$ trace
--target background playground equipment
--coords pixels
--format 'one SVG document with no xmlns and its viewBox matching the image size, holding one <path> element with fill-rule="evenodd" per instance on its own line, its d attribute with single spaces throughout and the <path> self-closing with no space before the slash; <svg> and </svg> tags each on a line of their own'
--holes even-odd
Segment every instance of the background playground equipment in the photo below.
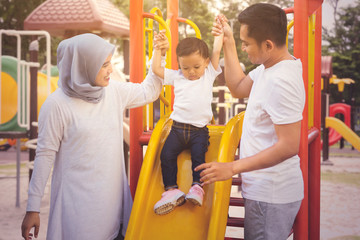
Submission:
<svg viewBox="0 0 360 240">
<path fill-rule="evenodd" d="M 337 103 L 329 105 L 330 90 L 329 87 L 330 84 L 337 84 L 339 93 L 344 92 L 344 86 L 355 82 L 351 79 L 347 78 L 339 79 L 332 72 L 332 56 L 323 56 L 322 59 L 321 73 L 322 77 L 322 111 L 321 116 L 322 120 L 323 138 L 322 144 L 323 160 L 323 164 L 332 164 L 329 160 L 329 146 L 334 144 L 343 139 L 347 140 L 353 147 L 360 151 L 360 138 L 354 131 L 354 125 L 355 117 L 354 119 L 355 111 L 351 108 L 355 108 L 354 104 L 350 105 L 342 103 Z M 336 115 L 340 116 L 340 119 L 336 118 Z"/>
<path fill-rule="evenodd" d="M 51 60 L 50 51 L 50 36 L 47 32 L 43 31 L 1 30 L 0 28 L 0 95 L 1 106 L 0 115 L 5 107 L 1 104 L 9 99 L 10 108 L 13 101 L 12 99 L 13 95 L 8 98 L 3 99 L 2 95 L 7 96 L 8 91 L 11 92 L 6 88 L 17 89 L 17 103 L 16 112 L 14 117 L 4 110 L 5 121 L 0 116 L 0 138 L 5 138 L 18 139 L 16 142 L 16 207 L 20 207 L 20 154 L 21 148 L 19 139 L 24 138 L 28 138 L 33 139 L 37 137 L 37 129 L 32 122 L 37 122 L 37 69 L 40 65 L 37 61 L 38 44 L 38 40 L 32 41 L 29 46 L 30 58 L 30 62 L 21 60 L 21 42 L 22 36 L 46 36 L 46 51 L 47 77 L 47 89 L 50 94 L 50 64 Z M 4 58 L 5 63 L 4 67 L 8 72 L 3 73 L 3 57 L 1 56 L 2 50 L 2 35 L 7 35 L 16 37 L 16 42 L 17 56 L 15 60 L 8 57 Z M 30 149 L 28 158 L 32 161 L 35 155 L 35 150 Z M 16 71 L 13 70 L 15 65 Z M 31 169 L 30 174 L 31 177 Z"/>
<path fill-rule="evenodd" d="M 11 130 L 20 131 L 24 132 L 26 129 L 20 127 L 17 121 L 18 98 L 17 69 L 17 62 L 16 58 L 8 56 L 2 56 L 1 59 L 2 66 L 1 79 L 1 113 L 0 130 L 3 131 Z"/>
<path fill-rule="evenodd" d="M 27 131 L 26 127 L 20 127 L 17 121 L 18 109 L 18 99 L 23 99 L 26 100 L 26 95 L 25 97 L 21 96 L 18 98 L 18 93 L 23 96 L 24 92 L 28 94 L 27 90 L 23 91 L 18 91 L 19 87 L 18 80 L 16 72 L 17 64 L 16 58 L 9 56 L 2 56 L 1 89 L 1 112 L 0 131 Z M 40 107 L 44 102 L 48 95 L 47 84 L 47 75 L 41 72 L 38 72 L 37 80 L 38 90 L 38 96 L 37 113 L 39 113 Z M 50 84 L 50 92 L 54 92 L 57 87 L 58 76 L 52 76 Z M 28 81 L 29 76 L 25 76 L 28 78 L 24 81 Z M 28 112 L 28 109 L 25 110 Z"/>
<path fill-rule="evenodd" d="M 294 13 L 294 56 L 301 59 L 303 66 L 303 78 L 307 96 L 307 100 L 303 115 L 301 130 L 300 163 L 303 174 L 305 190 L 305 196 L 300 210 L 294 225 L 294 239 L 320 239 L 320 233 L 320 129 L 321 121 L 320 117 L 321 61 L 321 8 L 322 0 L 294 0 L 294 7 L 284 10 L 289 14 Z M 178 224 L 182 225 L 183 219 L 179 221 L 170 217 L 180 211 L 175 211 L 168 216 L 167 221 L 162 221 L 160 228 L 151 229 L 141 225 L 140 221 L 145 222 L 150 221 L 159 221 L 151 217 L 153 210 L 153 205 L 148 205 L 146 201 L 154 202 L 153 196 L 147 198 L 143 191 L 144 186 L 152 186 L 153 182 L 146 182 L 150 175 L 157 179 L 159 170 L 156 166 L 156 157 L 143 159 L 143 145 L 149 144 L 147 149 L 158 149 L 153 151 L 159 151 L 160 146 L 152 146 L 156 138 L 156 134 L 148 141 L 151 131 L 144 131 L 143 108 L 130 109 L 130 186 L 133 197 L 135 194 L 135 201 L 126 239 L 138 239 L 135 231 L 150 239 L 157 239 L 145 234 L 157 231 L 166 234 L 167 229 L 171 229 Z M 141 82 L 144 78 L 144 71 L 138 71 L 137 66 L 144 66 L 145 60 L 145 34 L 144 18 L 149 17 L 155 20 L 161 18 L 159 13 L 143 13 L 143 1 L 130 1 L 130 57 L 132 65 L 130 67 L 130 81 L 135 82 Z M 171 59 L 171 68 L 177 69 L 175 50 L 178 39 L 178 8 L 179 2 L 175 0 L 167 0 L 167 15 L 166 26 L 163 25 L 163 21 L 159 20 L 159 25 L 164 28 L 170 28 L 171 42 L 167 60 Z M 184 227 L 181 234 L 188 231 L 195 232 L 202 228 L 209 229 L 220 234 L 215 238 L 213 234 L 208 234 L 206 239 L 222 239 L 224 235 L 220 229 L 226 228 L 226 222 L 231 222 L 236 226 L 242 226 L 241 220 L 233 221 L 229 218 L 225 220 L 210 213 L 212 228 L 202 222 L 197 225 Z M 214 183 L 213 198 L 222 197 L 229 198 L 229 193 L 230 186 L 225 186 L 219 190 Z M 171 109 L 172 99 L 171 92 L 161 96 L 169 101 L 167 107 Z M 228 215 L 228 209 L 222 209 L 222 214 Z M 157 125 L 154 131 L 159 131 L 163 128 Z M 197 218 L 200 213 L 196 212 L 192 217 Z M 233 158 L 232 152 L 227 158 Z M 139 219 L 143 215 L 147 220 Z M 212 225 L 212 221 L 217 221 L 216 225 Z M 179 171 L 179 177 L 184 171 Z M 219 152 L 223 150 L 220 145 Z M 159 123 L 166 120 L 160 119 Z M 160 198 L 160 193 L 157 187 L 158 194 Z M 226 198 L 222 203 L 227 202 Z M 225 190 L 226 194 L 220 190 Z M 206 211 L 211 210 L 206 207 Z"/>
<path fill-rule="evenodd" d="M 338 79 L 336 75 L 331 75 L 333 76 L 329 79 L 329 83 L 332 84 L 336 84 L 338 87 L 338 91 L 343 93 L 344 89 L 345 84 L 350 85 L 348 84 L 353 84 L 356 82 L 352 79 L 348 78 L 344 78 Z"/>
<path fill-rule="evenodd" d="M 329 108 L 329 117 L 335 118 L 335 115 L 340 114 L 343 116 L 344 121 L 343 121 L 345 125 L 349 128 L 351 128 L 351 106 L 346 104 L 341 103 L 337 103 L 335 104 L 331 104 Z M 341 134 L 336 131 L 332 128 L 330 128 L 329 131 L 329 146 L 333 145 L 341 139 L 343 134 Z M 326 120 L 327 121 L 328 117 Z"/>
<path fill-rule="evenodd" d="M 353 147 L 360 151 L 360 138 L 351 128 L 351 106 L 346 104 L 340 103 L 331 104 L 329 110 L 329 116 L 325 118 L 325 123 L 326 128 L 329 128 L 328 146 L 335 144 L 343 138 L 349 142 Z M 334 116 L 340 114 L 343 116 L 344 122 Z"/>
<path fill-rule="evenodd" d="M 6 132 L 10 133 L 15 132 L 19 132 L 26 133 L 28 126 L 21 127 L 18 121 L 19 108 L 18 101 L 19 100 L 26 105 L 25 113 L 29 113 L 29 101 L 25 95 L 29 95 L 29 91 L 19 91 L 19 87 L 17 75 L 17 59 L 10 56 L 1 56 L 2 61 L 1 84 L 0 91 L 1 89 L 1 111 L 0 132 Z M 48 95 L 48 90 L 47 75 L 42 72 L 37 72 L 37 87 L 38 91 L 37 98 L 37 113 L 39 113 L 41 107 Z M 2 150 L 6 150 L 15 144 L 10 144 L 10 141 L 16 143 L 16 139 L 10 140 L 5 138 L 0 144 Z M 50 88 L 50 92 L 54 92 L 57 87 L 58 76 L 56 75 L 51 76 Z M 21 150 L 26 150 L 25 144 L 21 144 Z M 58 73 L 54 67 L 52 70 L 52 74 Z M 25 81 L 28 81 L 29 76 L 27 75 Z M 18 98 L 18 93 L 21 96 Z M 28 138 L 24 138 L 25 141 Z"/>
<path fill-rule="evenodd" d="M 0 55 L 1 55 L 2 43 L 2 35 L 7 35 L 17 37 L 17 56 L 16 58 L 8 56 L 1 56 L 0 63 L 1 76 L 0 81 L 1 82 L 0 87 L 1 89 L 0 94 L 5 93 L 4 104 L 1 96 L 1 108 L 0 115 L 4 114 L 5 116 L 0 118 L 0 132 L 24 132 L 30 129 L 30 102 L 31 88 L 30 84 L 32 79 L 30 81 L 30 67 L 37 68 L 39 67 L 39 63 L 35 62 L 27 62 L 21 59 L 21 37 L 25 35 L 30 36 L 42 35 L 46 37 L 47 63 L 47 96 L 50 92 L 50 71 L 51 67 L 50 62 L 50 35 L 44 31 L 27 31 L 5 30 L 1 29 L 0 32 Z M 30 51 L 37 50 L 38 48 L 38 41 L 33 41 L 29 47 Z M 16 107 L 13 106 L 16 102 Z"/>
</svg>

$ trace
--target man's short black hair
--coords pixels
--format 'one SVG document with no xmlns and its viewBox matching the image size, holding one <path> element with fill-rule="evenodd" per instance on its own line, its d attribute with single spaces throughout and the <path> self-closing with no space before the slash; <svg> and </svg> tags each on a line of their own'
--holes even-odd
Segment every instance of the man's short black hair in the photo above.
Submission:
<svg viewBox="0 0 360 240">
<path fill-rule="evenodd" d="M 248 26 L 248 36 L 255 39 L 257 42 L 259 44 L 266 40 L 270 40 L 274 42 L 278 47 L 283 47 L 286 43 L 287 29 L 287 21 L 286 14 L 284 10 L 272 4 L 262 3 L 258 3 L 248 7 L 238 15 L 238 20 L 240 24 L 244 24 Z"/>
</svg>

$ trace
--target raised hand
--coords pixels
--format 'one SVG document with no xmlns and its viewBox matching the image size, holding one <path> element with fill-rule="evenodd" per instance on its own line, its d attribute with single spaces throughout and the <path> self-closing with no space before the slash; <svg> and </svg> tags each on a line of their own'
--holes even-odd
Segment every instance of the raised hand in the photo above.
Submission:
<svg viewBox="0 0 360 240">
<path fill-rule="evenodd" d="M 233 32 L 229 24 L 228 25 L 228 20 L 223 14 L 219 14 L 219 15 L 215 17 L 215 20 L 213 24 L 212 31 L 213 32 L 211 32 L 214 37 L 219 36 L 221 36 L 221 34 L 225 34 L 223 36 L 223 41 L 226 42 L 229 38 L 233 38 Z"/>
<path fill-rule="evenodd" d="M 165 34 L 166 32 L 165 28 L 158 33 L 154 31 L 154 48 L 157 50 L 161 50 L 163 56 L 164 54 L 165 56 L 165 52 L 169 49 L 169 42 Z"/>
</svg>

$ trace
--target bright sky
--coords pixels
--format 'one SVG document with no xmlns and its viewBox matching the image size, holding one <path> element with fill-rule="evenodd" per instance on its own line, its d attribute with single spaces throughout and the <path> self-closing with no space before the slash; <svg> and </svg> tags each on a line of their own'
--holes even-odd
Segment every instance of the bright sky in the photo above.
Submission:
<svg viewBox="0 0 360 240">
<path fill-rule="evenodd" d="M 323 26 L 327 29 L 329 29 L 333 28 L 334 21 L 333 10 L 332 6 L 329 4 L 329 0 L 324 0 L 322 7 L 322 22 Z M 349 6 L 350 5 L 354 4 L 354 0 L 339 0 L 338 5 L 338 10 L 337 10 L 338 12 L 340 8 Z"/>
</svg>

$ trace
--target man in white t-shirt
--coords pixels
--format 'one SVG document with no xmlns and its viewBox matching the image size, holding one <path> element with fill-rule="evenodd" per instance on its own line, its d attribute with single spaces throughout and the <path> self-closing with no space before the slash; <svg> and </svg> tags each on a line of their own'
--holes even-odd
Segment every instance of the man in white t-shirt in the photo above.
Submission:
<svg viewBox="0 0 360 240">
<path fill-rule="evenodd" d="M 242 181 L 242 194 L 245 200 L 245 239 L 250 240 L 256 239 L 281 240 L 287 239 L 304 196 L 304 191 L 302 175 L 298 154 L 300 141 L 302 114 L 305 102 L 305 93 L 302 75 L 302 62 L 290 55 L 286 46 L 287 22 L 285 11 L 274 5 L 261 3 L 252 5 L 239 14 L 241 47 L 253 64 L 261 64 L 246 76 L 239 65 L 235 43 L 231 29 L 223 15 L 217 17 L 221 24 L 215 21 L 212 32 L 214 36 L 224 33 L 224 41 L 225 77 L 226 83 L 234 97 L 242 98 L 249 97 L 248 103 L 243 124 L 240 148 L 240 160 L 229 163 L 205 163 L 194 170 L 203 170 L 201 174 L 203 185 L 231 178 L 235 174 L 241 173 Z"/>
</svg>

